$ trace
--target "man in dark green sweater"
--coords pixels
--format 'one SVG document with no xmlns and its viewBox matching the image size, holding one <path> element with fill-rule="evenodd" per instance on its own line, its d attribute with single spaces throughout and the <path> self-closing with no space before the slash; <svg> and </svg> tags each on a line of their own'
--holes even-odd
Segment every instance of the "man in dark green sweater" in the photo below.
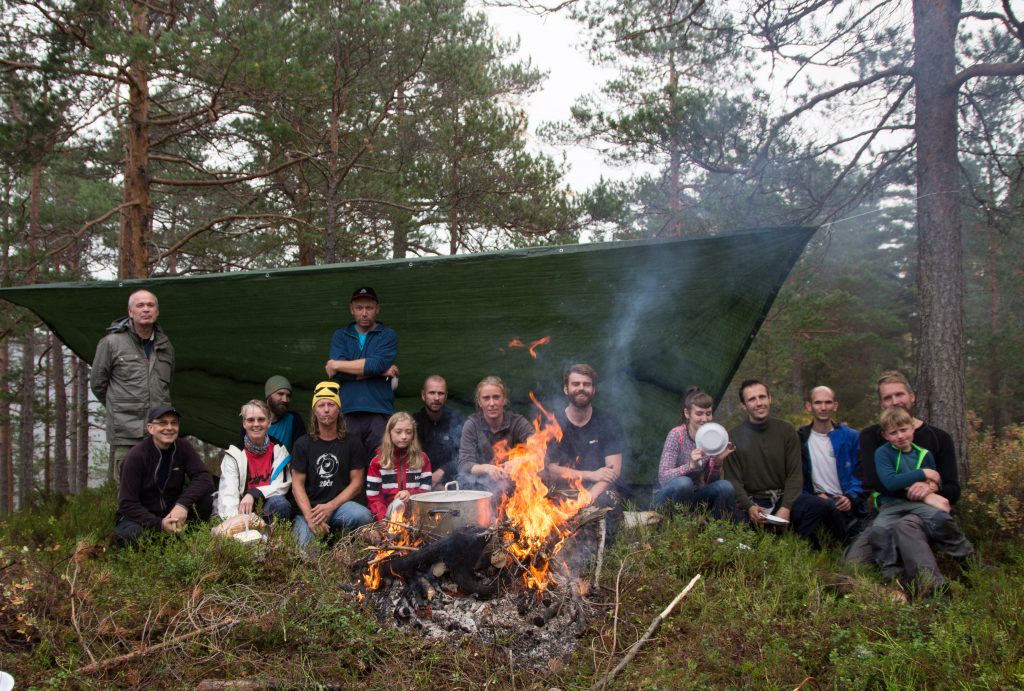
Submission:
<svg viewBox="0 0 1024 691">
<path fill-rule="evenodd" d="M 772 399 L 766 385 L 758 380 L 751 379 L 743 381 L 739 390 L 741 404 L 749 419 L 730 430 L 730 438 L 737 450 L 724 461 L 723 477 L 734 485 L 736 496 L 736 520 L 741 522 L 747 520 L 756 524 L 773 524 L 783 527 L 788 525 L 792 511 L 802 492 L 801 448 L 796 429 L 788 422 L 770 417 Z"/>
</svg>

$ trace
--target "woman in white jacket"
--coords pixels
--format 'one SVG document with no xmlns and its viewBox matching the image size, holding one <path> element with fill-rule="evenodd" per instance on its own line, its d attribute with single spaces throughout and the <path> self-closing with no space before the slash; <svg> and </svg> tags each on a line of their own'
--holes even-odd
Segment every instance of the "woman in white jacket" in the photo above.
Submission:
<svg viewBox="0 0 1024 691">
<path fill-rule="evenodd" d="M 291 459 L 287 449 L 269 436 L 270 412 L 264 401 L 254 399 L 243 405 L 241 411 L 244 432 L 241 449 L 233 445 L 227 449 L 221 465 L 221 477 L 216 510 L 223 520 L 236 515 L 254 513 L 258 504 L 262 501 L 262 516 L 268 521 L 278 518 L 288 520 L 292 517 L 291 505 L 287 497 L 291 486 L 291 474 L 287 465 Z"/>
</svg>

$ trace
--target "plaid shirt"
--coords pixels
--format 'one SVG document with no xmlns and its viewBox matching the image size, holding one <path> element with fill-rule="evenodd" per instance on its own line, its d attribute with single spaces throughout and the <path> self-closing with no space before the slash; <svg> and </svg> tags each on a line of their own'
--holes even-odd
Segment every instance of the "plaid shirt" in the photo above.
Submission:
<svg viewBox="0 0 1024 691">
<path fill-rule="evenodd" d="M 696 447 L 696 443 L 691 436 L 686 425 L 680 425 L 669 432 L 664 445 L 658 469 L 658 484 L 663 487 L 679 476 L 687 476 L 699 487 L 720 479 L 721 467 L 715 465 L 713 457 L 703 453 L 697 461 L 692 461 L 692 452 Z"/>
</svg>

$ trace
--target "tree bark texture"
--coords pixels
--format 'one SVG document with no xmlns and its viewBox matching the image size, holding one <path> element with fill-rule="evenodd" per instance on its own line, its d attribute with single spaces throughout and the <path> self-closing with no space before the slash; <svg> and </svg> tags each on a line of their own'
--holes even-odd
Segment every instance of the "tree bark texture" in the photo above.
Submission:
<svg viewBox="0 0 1024 691">
<path fill-rule="evenodd" d="M 0 396 L 0 516 L 4 516 L 13 512 L 14 500 L 14 481 L 10 418 L 10 403 L 7 396 Z M 9 368 L 9 339 L 0 339 L 0 381 L 6 381 Z"/>
<path fill-rule="evenodd" d="M 663 234 L 669 237 L 678 237 L 682 234 L 681 171 L 682 154 L 678 131 L 678 123 L 672 122 L 673 130 L 669 140 L 669 164 L 667 174 L 667 189 L 669 217 L 664 227 Z M 678 111 L 679 85 L 679 77 L 674 52 L 669 59 L 670 78 L 668 91 L 669 97 L 669 111 L 674 117 Z"/>
<path fill-rule="evenodd" d="M 57 494 L 70 494 L 67 444 L 68 434 L 68 404 L 62 343 L 55 335 L 51 335 L 51 350 L 50 365 L 54 395 L 54 463 L 53 467 L 54 477 L 53 489 Z"/>
<path fill-rule="evenodd" d="M 18 500 L 19 508 L 24 509 L 29 505 L 34 486 L 34 439 L 35 417 L 34 397 L 35 391 L 35 338 L 34 331 L 30 329 L 23 339 L 22 360 L 21 403 L 19 426 L 20 430 L 18 453 Z"/>
<path fill-rule="evenodd" d="M 39 360 L 39 365 L 43 379 L 42 384 L 43 398 L 41 402 L 41 406 L 37 406 L 37 412 L 40 416 L 43 429 L 43 473 L 42 492 L 47 494 L 51 492 L 53 487 L 52 460 L 52 454 L 53 426 L 51 421 L 53 408 L 52 401 L 48 394 L 52 390 L 51 371 L 51 356 L 44 347 Z M 42 340 L 41 345 L 45 346 L 46 340 Z"/>
<path fill-rule="evenodd" d="M 89 436 L 88 379 L 88 366 L 86 362 L 76 357 L 75 362 L 75 405 L 74 424 L 77 429 L 76 437 L 78 441 L 75 452 L 74 461 L 76 476 L 76 485 L 78 493 L 85 490 L 88 486 L 90 440 Z"/>
<path fill-rule="evenodd" d="M 923 417 L 930 423 L 946 430 L 952 435 L 957 449 L 961 483 L 965 483 L 970 472 L 966 453 L 964 315 L 965 278 L 963 264 L 957 143 L 957 102 L 955 40 L 961 9 L 959 0 L 914 0 L 915 76 L 918 203 L 918 282 L 920 313 L 920 335 L 918 389 L 918 404 Z"/>
<path fill-rule="evenodd" d="M 119 254 L 118 277 L 123 278 L 142 278 L 149 275 L 149 242 L 152 229 L 152 214 L 149 183 L 149 109 L 148 66 L 144 60 L 136 58 L 127 67 L 128 89 L 128 116 L 124 126 L 125 154 L 123 200 L 125 205 L 120 214 Z M 138 37 L 149 35 L 149 11 L 146 5 L 140 2 L 133 2 L 131 6 L 132 35 Z"/>
</svg>

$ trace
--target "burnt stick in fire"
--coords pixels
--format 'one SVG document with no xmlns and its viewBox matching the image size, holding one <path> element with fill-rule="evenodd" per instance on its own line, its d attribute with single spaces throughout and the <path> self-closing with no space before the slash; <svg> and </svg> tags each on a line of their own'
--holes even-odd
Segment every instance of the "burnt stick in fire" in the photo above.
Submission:
<svg viewBox="0 0 1024 691">
<path fill-rule="evenodd" d="M 493 597 L 499 591 L 496 582 L 485 582 L 476 576 L 475 569 L 493 533 L 479 528 L 460 528 L 448 536 L 406 555 L 393 556 L 381 561 L 381 572 L 391 574 L 407 580 L 417 575 L 417 571 L 430 569 L 436 562 L 443 561 L 448 567 L 451 578 L 463 591 L 483 597 Z"/>
</svg>

